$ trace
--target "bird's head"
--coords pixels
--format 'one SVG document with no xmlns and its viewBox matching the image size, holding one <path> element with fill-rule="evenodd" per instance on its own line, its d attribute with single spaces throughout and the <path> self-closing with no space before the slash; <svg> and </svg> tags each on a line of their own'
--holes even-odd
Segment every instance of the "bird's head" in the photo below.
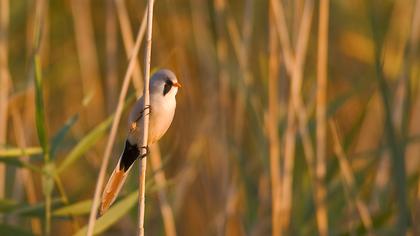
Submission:
<svg viewBox="0 0 420 236">
<path fill-rule="evenodd" d="M 178 88 L 181 88 L 181 84 L 178 81 L 175 75 L 172 71 L 165 69 L 161 69 L 154 73 L 150 81 L 150 91 L 151 95 L 160 94 L 165 97 L 169 97 L 173 96 L 173 97 L 177 94 Z"/>
</svg>

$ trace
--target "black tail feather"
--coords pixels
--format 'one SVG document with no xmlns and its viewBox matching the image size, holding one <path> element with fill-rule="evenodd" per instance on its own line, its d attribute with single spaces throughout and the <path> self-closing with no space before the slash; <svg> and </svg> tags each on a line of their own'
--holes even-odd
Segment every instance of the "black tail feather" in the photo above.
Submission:
<svg viewBox="0 0 420 236">
<path fill-rule="evenodd" d="M 119 170 L 123 170 L 126 172 L 133 164 L 135 160 L 139 157 L 140 153 L 138 146 L 135 143 L 134 145 L 130 144 L 128 140 L 126 140 L 125 147 L 121 158 Z"/>
</svg>

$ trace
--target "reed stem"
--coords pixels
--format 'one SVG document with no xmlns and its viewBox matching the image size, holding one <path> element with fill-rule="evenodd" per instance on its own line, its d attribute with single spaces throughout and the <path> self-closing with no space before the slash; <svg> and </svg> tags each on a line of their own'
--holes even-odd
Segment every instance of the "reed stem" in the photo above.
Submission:
<svg viewBox="0 0 420 236">
<path fill-rule="evenodd" d="M 148 0 L 147 9 L 147 23 L 146 40 L 146 44 L 144 62 L 145 66 L 144 73 L 144 91 L 143 95 L 144 99 L 144 105 L 143 109 L 150 105 L 149 85 L 150 79 L 151 56 L 152 38 L 153 12 L 154 0 Z M 146 173 L 147 159 L 143 158 L 139 163 L 139 202 L 138 225 L 138 236 L 144 236 L 144 225 L 145 203 L 145 183 Z M 149 116 L 145 115 L 143 119 L 142 126 L 143 133 L 142 138 L 142 142 L 141 146 L 147 148 L 148 144 Z M 146 150 L 143 148 L 141 150 L 141 156 L 146 155 Z"/>
<path fill-rule="evenodd" d="M 115 114 L 115 117 L 113 121 L 109 138 L 107 144 L 99 173 L 94 195 L 92 207 L 90 213 L 87 234 L 89 236 L 93 235 L 96 220 L 96 216 L 99 205 L 100 198 L 100 194 L 104 184 L 106 168 L 107 168 L 112 149 L 113 144 L 114 144 L 118 126 L 120 121 L 124 105 L 125 98 L 127 94 L 128 89 L 134 68 L 141 42 L 142 38 L 141 30 L 140 29 L 137 35 L 136 43 L 132 51 L 131 57 L 129 63 L 124 79 L 119 98 Z"/>
<path fill-rule="evenodd" d="M 321 0 L 319 8 L 318 37 L 317 73 L 317 77 L 316 122 L 316 166 L 315 171 L 316 175 L 315 196 L 317 204 L 317 214 L 316 214 L 318 225 L 320 235 L 324 236 L 328 235 L 328 214 L 326 204 L 326 199 L 327 191 L 325 185 L 327 146 L 327 134 L 326 130 L 327 116 L 326 112 L 327 92 L 327 74 L 328 52 L 328 30 L 329 8 L 329 0 Z"/>
</svg>

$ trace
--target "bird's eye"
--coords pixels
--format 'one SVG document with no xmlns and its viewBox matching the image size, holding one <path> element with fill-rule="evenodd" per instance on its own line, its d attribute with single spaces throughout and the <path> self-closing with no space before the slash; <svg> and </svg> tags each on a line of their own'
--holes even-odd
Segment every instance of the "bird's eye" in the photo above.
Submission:
<svg viewBox="0 0 420 236">
<path fill-rule="evenodd" d="M 172 81 L 170 80 L 166 80 L 165 83 L 163 93 L 164 96 L 169 92 L 173 85 Z"/>
</svg>

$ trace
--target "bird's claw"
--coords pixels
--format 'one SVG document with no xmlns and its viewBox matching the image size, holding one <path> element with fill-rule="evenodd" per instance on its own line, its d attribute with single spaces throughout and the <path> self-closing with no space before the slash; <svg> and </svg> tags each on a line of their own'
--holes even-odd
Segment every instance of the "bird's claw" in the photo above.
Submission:
<svg viewBox="0 0 420 236">
<path fill-rule="evenodd" d="M 142 111 L 141 111 L 139 115 L 135 120 L 131 122 L 130 126 L 130 130 L 128 131 L 133 132 L 134 132 L 137 127 L 137 123 L 139 119 L 143 117 L 144 112 L 147 110 L 149 110 L 149 112 L 145 115 L 149 115 L 151 111 L 151 107 L 152 106 L 148 105 L 147 106 L 146 105 Z"/>
<path fill-rule="evenodd" d="M 151 112 L 151 106 L 150 105 L 146 105 L 142 111 L 141 110 L 139 117 L 135 120 L 137 121 L 142 117 L 143 117 L 144 112 L 147 110 L 149 110 L 149 112 L 145 115 L 149 115 Z"/>
<path fill-rule="evenodd" d="M 140 156 L 140 159 L 142 159 L 147 156 L 149 156 L 147 155 L 151 152 L 150 151 L 148 146 L 143 146 L 139 148 L 141 149 L 145 149 L 146 152 Z"/>
</svg>

